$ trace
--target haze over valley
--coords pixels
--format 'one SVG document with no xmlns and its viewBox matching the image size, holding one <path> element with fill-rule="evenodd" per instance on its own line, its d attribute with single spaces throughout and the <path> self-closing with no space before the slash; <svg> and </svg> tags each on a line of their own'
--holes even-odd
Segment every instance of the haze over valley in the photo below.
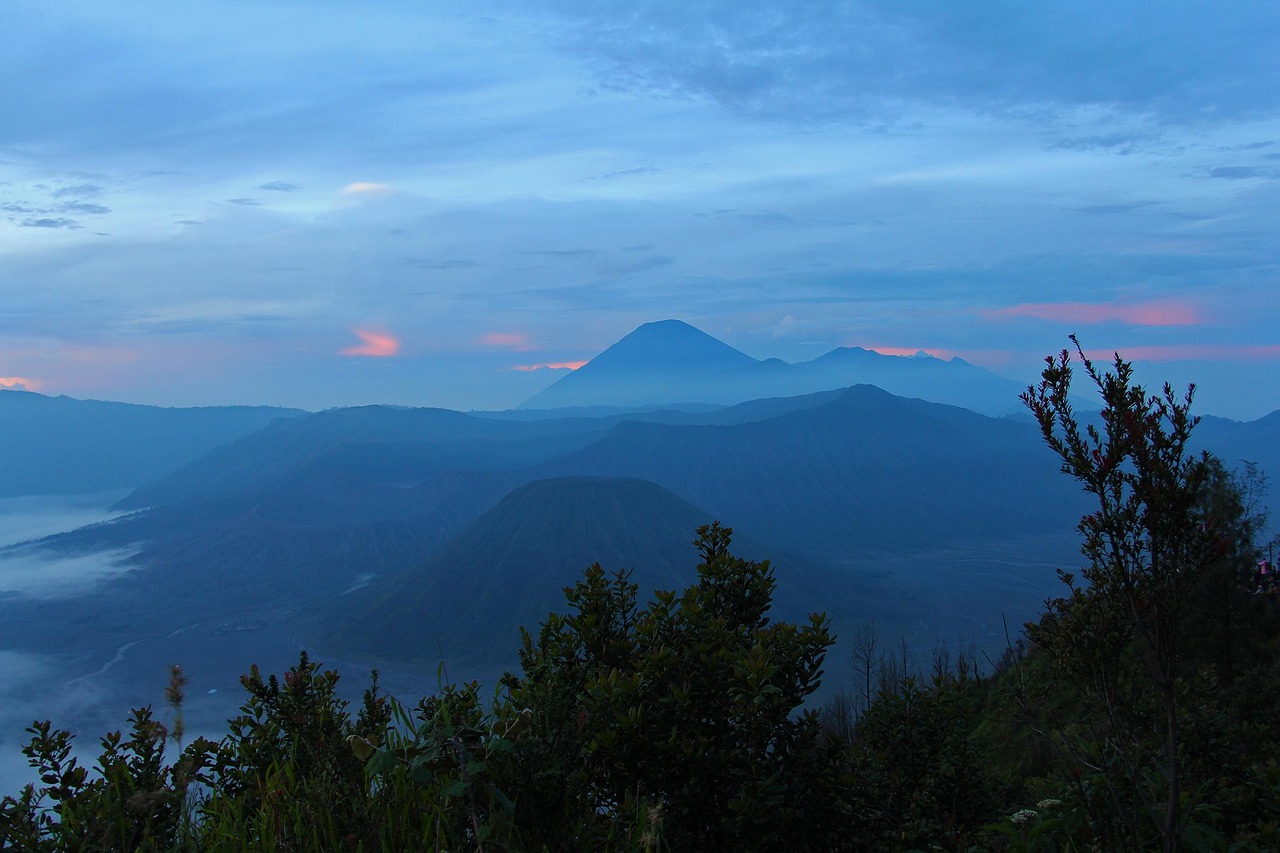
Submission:
<svg viewBox="0 0 1280 853">
<path fill-rule="evenodd" d="M 301 649 L 342 670 L 353 693 L 376 666 L 391 691 L 420 696 L 435 688 L 441 663 L 452 679 L 495 681 L 517 665 L 520 626 L 534 630 L 591 562 L 632 571 L 644 594 L 693 582 L 695 529 L 716 519 L 733 528 L 737 553 L 774 563 L 779 587 L 773 617 L 795 620 L 823 610 L 840 637 L 871 621 L 890 645 L 902 642 L 923 660 L 938 646 L 975 649 L 994 658 L 1057 587 L 1056 570 L 1077 568 L 1076 521 L 1088 505 L 1072 480 L 1061 476 L 1028 417 L 992 415 L 1018 405 L 1012 383 L 959 361 L 854 353 L 824 391 L 805 366 L 761 365 L 681 321 L 644 324 L 573 375 L 509 412 L 471 412 L 374 406 L 306 413 L 290 410 L 173 410 L 100 404 L 12 391 L 0 394 L 0 418 L 12 443 L 31 452 L 6 456 L 10 484 L 49 483 L 3 500 L 0 588 L 6 615 L 0 634 L 9 703 L 2 734 L 7 773 L 22 775 L 15 751 L 35 706 L 86 733 L 112 728 L 133 705 L 159 702 L 167 664 L 181 662 L 190 679 L 187 725 L 214 733 L 241 700 L 237 678 L 252 662 L 273 671 L 286 667 Z M 1250 423 L 1206 417 L 1198 434 L 1206 449 L 1274 471 L 1280 412 Z M 723 404 L 697 399 L 709 387 L 735 400 L 754 388 L 796 393 Z M 93 447 L 75 466 L 48 467 L 61 445 Z M 831 689 L 841 686 L 847 652 L 837 645 L 829 665 Z M 980 412 L 951 404 L 973 382 Z M 949 401 L 900 396 L 860 379 Z M 145 441 L 104 441 L 111 435 L 145 437 Z M 1008 388 L 1009 408 L 990 389 Z M 623 406 L 607 405 L 615 386 Z"/>
</svg>

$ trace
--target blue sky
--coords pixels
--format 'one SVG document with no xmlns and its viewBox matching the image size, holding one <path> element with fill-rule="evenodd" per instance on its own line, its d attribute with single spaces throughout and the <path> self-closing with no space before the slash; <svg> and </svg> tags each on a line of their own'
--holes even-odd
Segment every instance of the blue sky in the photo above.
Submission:
<svg viewBox="0 0 1280 853">
<path fill-rule="evenodd" d="M 804 361 L 841 344 L 960 357 L 1027 382 L 1072 331 L 1097 355 L 1117 350 L 1140 362 L 1143 378 L 1199 383 L 1199 410 L 1250 419 L 1280 407 L 1280 62 L 1280 6 L 1261 2 L 663 2 L 138 2 L 9 2 L 0 7 L 5 86 L 0 97 L 0 386 L 170 405 L 273 403 L 313 408 L 378 402 L 488 409 L 519 404 L 566 368 L 513 369 L 582 362 L 647 320 L 680 317 L 754 356 Z"/>
</svg>

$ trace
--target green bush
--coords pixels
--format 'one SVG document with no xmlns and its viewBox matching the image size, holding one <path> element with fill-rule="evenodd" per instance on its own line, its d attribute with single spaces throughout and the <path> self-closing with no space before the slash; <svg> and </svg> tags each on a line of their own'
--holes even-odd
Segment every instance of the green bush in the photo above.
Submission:
<svg viewBox="0 0 1280 853">
<path fill-rule="evenodd" d="M 824 741 L 815 711 L 801 710 L 805 700 L 819 685 L 825 653 L 833 641 L 824 618 L 814 615 L 804 627 L 767 619 L 775 583 L 769 564 L 743 560 L 729 554 L 731 530 L 716 525 L 699 528 L 699 582 L 680 593 L 660 592 L 644 609 L 637 606 L 637 588 L 622 574 L 609 576 L 597 565 L 567 594 L 572 611 L 547 620 L 536 639 L 526 633 L 521 654 L 524 677 L 507 679 L 509 697 L 501 712 L 521 733 L 514 741 L 516 801 L 523 823 L 546 821 L 536 841 L 553 846 L 588 843 L 600 820 L 634 825 L 660 822 L 665 842 L 680 850 L 826 849 L 842 825 L 837 750 Z"/>
</svg>

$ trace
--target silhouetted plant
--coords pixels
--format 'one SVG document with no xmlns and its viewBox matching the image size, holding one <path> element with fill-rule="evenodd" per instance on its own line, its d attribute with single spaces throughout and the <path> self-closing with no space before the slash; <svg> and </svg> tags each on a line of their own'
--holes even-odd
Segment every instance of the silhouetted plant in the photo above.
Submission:
<svg viewBox="0 0 1280 853">
<path fill-rule="evenodd" d="M 213 744 L 202 739 L 192 743 L 173 766 L 164 762 L 166 735 L 164 727 L 154 719 L 149 706 L 132 711 L 128 737 L 117 731 L 103 736 L 97 766 L 86 768 L 72 755 L 73 737 L 68 731 L 54 729 L 48 721 L 36 722 L 27 730 L 34 736 L 23 752 L 39 775 L 41 785 L 27 785 L 17 798 L 6 797 L 0 807 L 0 848 L 30 850 L 165 850 L 178 848 L 189 842 L 188 792 L 193 782 L 204 780 L 201 773 Z"/>
<path fill-rule="evenodd" d="M 610 577 L 596 564 L 567 595 L 572 612 L 546 620 L 536 641 L 526 633 L 521 656 L 525 677 L 507 679 L 510 697 L 505 714 L 529 717 L 520 737 L 514 738 L 516 766 L 541 767 L 543 772 L 517 776 L 535 786 L 551 781 L 552 792 L 521 788 L 516 799 L 518 811 L 531 803 L 556 815 L 554 823 L 575 844 L 600 816 L 634 825 L 650 814 L 660 813 L 663 838 L 675 850 L 828 849 L 840 823 L 839 766 L 835 751 L 823 741 L 816 711 L 801 710 L 804 700 L 819 686 L 825 654 L 832 641 L 824 618 L 814 615 L 805 627 L 767 620 L 775 583 L 769 564 L 738 559 L 729 553 L 731 530 L 715 524 L 698 529 L 699 581 L 681 593 L 659 592 L 643 610 L 637 606 L 636 587 L 622 574 Z M 538 838 L 555 847 L 560 839 Z"/>
<path fill-rule="evenodd" d="M 1190 414 L 1194 386 L 1180 397 L 1168 385 L 1152 396 L 1133 380 L 1133 366 L 1116 355 L 1109 372 L 1097 369 L 1072 337 L 1079 360 L 1103 402 L 1099 426 L 1080 424 L 1071 405 L 1072 359 L 1069 351 L 1048 359 L 1040 384 L 1022 395 L 1049 446 L 1062 459 L 1062 468 L 1097 500 L 1097 509 L 1079 522 L 1086 562 L 1079 584 L 1072 574 L 1060 572 L 1070 594 L 1048 602 L 1043 619 L 1028 626 L 1028 637 L 1054 662 L 1054 673 L 1093 702 L 1093 710 L 1057 727 L 1058 739 L 1077 767 L 1073 785 L 1080 802 L 1088 807 L 1099 841 L 1108 848 L 1177 850 L 1181 843 L 1213 834 L 1199 816 L 1209 814 L 1205 776 L 1188 772 L 1186 746 L 1190 711 L 1217 700 L 1195 676 L 1197 666 L 1212 663 L 1213 651 L 1229 674 L 1237 652 L 1223 659 L 1222 643 L 1232 643 L 1232 612 L 1238 610 L 1237 574 L 1241 555 L 1251 552 L 1256 527 L 1240 501 L 1240 491 L 1211 456 L 1190 451 L 1191 434 L 1199 419 Z M 1213 637 L 1192 655 L 1191 639 Z"/>
</svg>

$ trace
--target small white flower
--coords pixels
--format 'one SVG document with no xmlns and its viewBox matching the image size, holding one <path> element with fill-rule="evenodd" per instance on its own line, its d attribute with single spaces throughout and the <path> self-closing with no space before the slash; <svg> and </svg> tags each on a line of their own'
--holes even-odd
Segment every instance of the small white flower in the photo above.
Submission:
<svg viewBox="0 0 1280 853">
<path fill-rule="evenodd" d="M 1048 798 L 1037 803 L 1037 809 L 1047 809 L 1064 805 L 1061 800 L 1053 798 Z"/>
<path fill-rule="evenodd" d="M 1035 810 L 1029 809 L 1022 809 L 1011 815 L 1009 819 L 1016 825 L 1020 825 L 1030 823 L 1038 819 L 1039 815 Z"/>
</svg>

